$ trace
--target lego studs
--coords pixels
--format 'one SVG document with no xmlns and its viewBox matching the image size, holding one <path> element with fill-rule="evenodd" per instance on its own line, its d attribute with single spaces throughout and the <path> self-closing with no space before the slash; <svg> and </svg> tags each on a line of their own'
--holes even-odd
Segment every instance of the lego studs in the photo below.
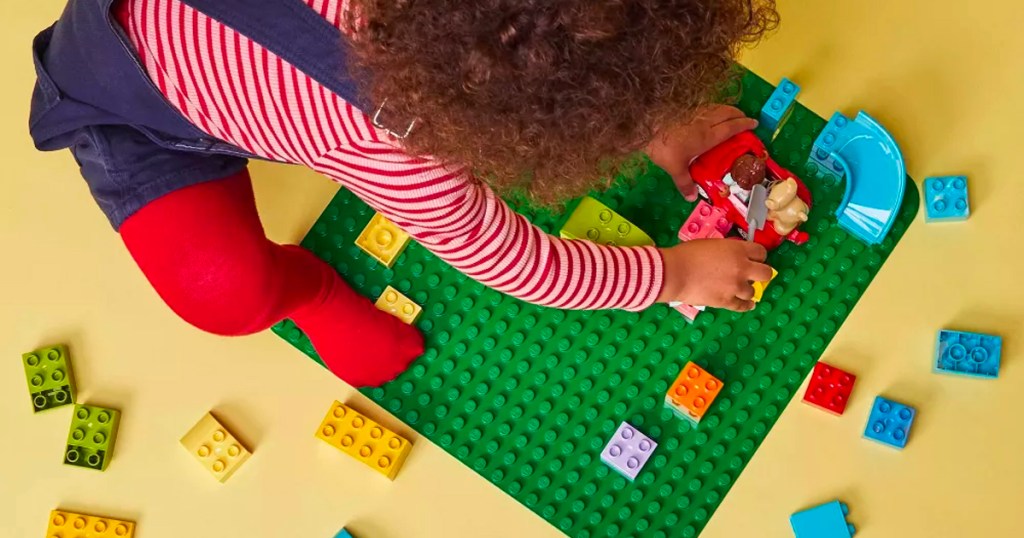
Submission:
<svg viewBox="0 0 1024 538">
<path fill-rule="evenodd" d="M 650 458 L 658 444 L 635 428 L 627 422 L 623 421 L 602 452 L 600 457 L 603 462 L 632 482 Z"/>
</svg>

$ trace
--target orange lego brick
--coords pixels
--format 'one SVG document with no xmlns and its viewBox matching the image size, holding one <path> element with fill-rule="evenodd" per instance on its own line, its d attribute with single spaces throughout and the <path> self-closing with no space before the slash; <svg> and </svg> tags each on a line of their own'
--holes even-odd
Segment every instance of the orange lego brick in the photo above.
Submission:
<svg viewBox="0 0 1024 538">
<path fill-rule="evenodd" d="M 134 538 L 135 522 L 82 514 L 60 510 L 53 510 L 50 515 L 46 538 Z"/>
<path fill-rule="evenodd" d="M 723 383 L 718 379 L 693 362 L 688 362 L 670 387 L 665 398 L 665 406 L 671 408 L 676 415 L 688 420 L 696 425 L 703 417 L 723 387 Z"/>
<path fill-rule="evenodd" d="M 353 457 L 393 480 L 404 462 L 411 448 L 411 443 L 404 438 L 360 414 L 341 402 L 335 401 L 315 435 L 332 446 Z"/>
</svg>

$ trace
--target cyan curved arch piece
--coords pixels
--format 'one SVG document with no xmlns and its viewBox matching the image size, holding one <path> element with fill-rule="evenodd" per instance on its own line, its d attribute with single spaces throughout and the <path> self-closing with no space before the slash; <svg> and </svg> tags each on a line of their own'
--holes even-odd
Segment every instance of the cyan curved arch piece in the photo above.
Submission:
<svg viewBox="0 0 1024 538">
<path fill-rule="evenodd" d="M 854 236 L 868 244 L 879 244 L 891 229 L 903 200 L 906 186 L 906 171 L 903 156 L 894 139 L 882 125 L 862 110 L 852 122 L 840 113 L 835 113 L 815 142 L 811 154 L 811 160 L 846 177 L 846 190 L 836 214 L 839 224 Z"/>
</svg>

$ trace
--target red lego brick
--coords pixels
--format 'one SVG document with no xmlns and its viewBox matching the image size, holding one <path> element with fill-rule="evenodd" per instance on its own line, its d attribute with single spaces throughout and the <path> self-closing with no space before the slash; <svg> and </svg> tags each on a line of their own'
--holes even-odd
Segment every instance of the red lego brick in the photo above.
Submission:
<svg viewBox="0 0 1024 538">
<path fill-rule="evenodd" d="M 818 362 L 814 368 L 803 401 L 836 415 L 843 415 L 857 376 L 823 362 Z"/>
</svg>

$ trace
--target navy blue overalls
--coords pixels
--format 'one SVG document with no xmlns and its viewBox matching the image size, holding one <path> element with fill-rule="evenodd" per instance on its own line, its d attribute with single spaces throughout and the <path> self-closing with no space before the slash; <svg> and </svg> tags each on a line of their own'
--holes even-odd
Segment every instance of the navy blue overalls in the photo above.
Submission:
<svg viewBox="0 0 1024 538">
<path fill-rule="evenodd" d="M 116 230 L 134 212 L 162 195 L 196 183 L 223 178 L 242 170 L 253 155 L 204 133 L 182 116 L 150 81 L 128 39 L 110 12 L 114 0 L 70 0 L 58 22 L 35 37 L 33 51 L 37 80 L 32 97 L 29 132 L 40 151 L 70 148 L 95 199 Z M 349 102 L 363 108 L 347 66 L 347 42 L 343 34 L 300 0 L 181 0 L 188 5 L 253 40 Z"/>
</svg>

